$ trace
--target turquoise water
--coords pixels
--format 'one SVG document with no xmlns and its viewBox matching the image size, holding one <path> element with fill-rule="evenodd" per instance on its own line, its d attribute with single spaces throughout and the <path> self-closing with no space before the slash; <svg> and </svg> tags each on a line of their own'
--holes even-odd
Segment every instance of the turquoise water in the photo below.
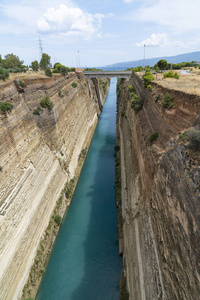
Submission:
<svg viewBox="0 0 200 300">
<path fill-rule="evenodd" d="M 119 286 L 122 267 L 121 259 L 118 254 L 118 245 L 117 212 L 115 198 L 115 164 L 114 147 L 116 143 L 116 79 L 111 79 L 111 84 L 103 110 L 101 115 L 89 150 L 70 206 L 62 224 L 45 273 L 36 298 L 38 300 L 115 300 L 119 299 Z"/>
</svg>

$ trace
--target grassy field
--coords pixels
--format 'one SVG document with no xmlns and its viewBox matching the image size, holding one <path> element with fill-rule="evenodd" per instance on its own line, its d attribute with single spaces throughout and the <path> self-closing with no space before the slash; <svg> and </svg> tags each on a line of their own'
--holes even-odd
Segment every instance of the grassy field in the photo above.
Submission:
<svg viewBox="0 0 200 300">
<path fill-rule="evenodd" d="M 171 89 L 178 90 L 191 94 L 200 95 L 200 69 L 197 69 L 193 68 L 191 72 L 191 74 L 179 74 L 180 70 L 173 70 L 173 72 L 177 72 L 178 73 L 180 77 L 179 79 L 169 78 L 163 78 L 164 73 L 158 73 L 154 75 L 154 82 L 155 82 L 164 87 Z M 142 77 L 143 73 L 142 72 L 138 72 L 139 77 Z"/>
<path fill-rule="evenodd" d="M 167 78 L 163 79 L 163 74 L 161 73 L 155 75 L 154 77 L 156 82 L 164 87 L 177 90 L 183 91 L 191 94 L 200 95 L 200 69 L 193 69 L 191 72 L 191 74 L 179 74 L 179 71 L 177 71 L 180 77 L 179 79 L 169 78 Z"/>
</svg>

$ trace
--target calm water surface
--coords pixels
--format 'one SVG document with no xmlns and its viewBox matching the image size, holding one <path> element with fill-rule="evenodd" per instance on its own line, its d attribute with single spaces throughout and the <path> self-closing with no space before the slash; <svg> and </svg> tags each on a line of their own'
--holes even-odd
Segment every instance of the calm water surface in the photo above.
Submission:
<svg viewBox="0 0 200 300">
<path fill-rule="evenodd" d="M 119 300 L 119 285 L 122 267 L 121 259 L 118 254 L 118 245 L 117 212 L 115 198 L 115 166 L 114 147 L 116 143 L 116 79 L 112 79 L 110 89 L 101 115 L 84 165 L 71 203 L 60 230 L 42 282 L 40 286 L 36 300 Z"/>
</svg>

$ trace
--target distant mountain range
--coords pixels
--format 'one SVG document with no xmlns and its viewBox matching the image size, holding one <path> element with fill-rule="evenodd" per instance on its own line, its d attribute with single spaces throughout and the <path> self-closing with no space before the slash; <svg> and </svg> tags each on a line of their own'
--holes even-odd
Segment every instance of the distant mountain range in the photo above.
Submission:
<svg viewBox="0 0 200 300">
<path fill-rule="evenodd" d="M 154 66 L 160 59 L 164 59 L 167 60 L 168 63 L 178 63 L 183 62 L 200 61 L 200 51 L 196 52 L 189 53 L 173 56 L 168 56 L 145 59 L 145 65 Z M 144 60 L 135 60 L 137 61 L 122 62 L 109 65 L 102 67 L 97 67 L 105 70 L 121 70 L 129 68 L 134 68 L 138 66 L 143 66 L 144 62 Z"/>
</svg>

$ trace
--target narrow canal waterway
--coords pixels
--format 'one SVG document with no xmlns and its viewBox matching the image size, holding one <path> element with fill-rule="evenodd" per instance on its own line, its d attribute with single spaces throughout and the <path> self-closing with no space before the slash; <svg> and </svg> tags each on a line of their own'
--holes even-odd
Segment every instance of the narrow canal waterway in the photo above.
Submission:
<svg viewBox="0 0 200 300">
<path fill-rule="evenodd" d="M 42 282 L 37 295 L 36 300 L 119 300 L 119 288 L 122 265 L 121 259 L 118 254 L 118 245 L 117 212 L 115 198 L 115 164 L 114 147 L 116 143 L 116 79 L 112 79 L 110 87 L 104 107 L 101 115 L 87 156 L 70 206 L 60 230 Z"/>
</svg>

